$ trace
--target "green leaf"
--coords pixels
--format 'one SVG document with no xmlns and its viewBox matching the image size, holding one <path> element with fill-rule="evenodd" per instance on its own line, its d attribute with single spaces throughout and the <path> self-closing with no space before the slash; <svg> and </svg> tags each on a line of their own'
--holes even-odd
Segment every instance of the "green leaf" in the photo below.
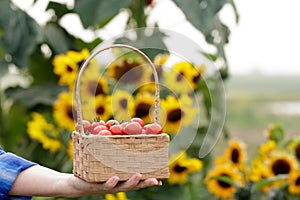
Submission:
<svg viewBox="0 0 300 200">
<path fill-rule="evenodd" d="M 57 18 L 57 19 L 61 19 L 64 15 L 71 12 L 70 8 L 69 10 L 68 7 L 64 4 L 63 4 L 56 2 L 51 2 L 53 1 L 49 2 L 48 6 L 46 10 L 52 10 L 50 9 L 54 10 L 55 14 Z"/>
<path fill-rule="evenodd" d="M 217 60 L 217 55 L 208 53 L 202 51 L 201 53 L 200 51 L 201 54 L 210 60 L 215 61 Z"/>
<path fill-rule="evenodd" d="M 139 29 L 135 29 L 135 32 L 131 31 L 126 32 L 124 36 L 116 40 L 115 43 L 125 44 L 133 46 L 139 49 L 145 53 L 150 59 L 153 59 L 156 55 L 160 53 L 164 53 L 167 51 L 167 47 L 165 45 L 163 41 L 165 34 L 161 32 L 158 28 L 149 29 L 145 28 L 141 28 Z M 136 39 L 130 39 L 130 38 L 126 36 L 134 33 L 138 36 Z M 153 33 L 148 33 L 151 31 Z"/>
<path fill-rule="evenodd" d="M 268 186 L 277 181 L 286 179 L 289 176 L 286 174 L 279 174 L 279 175 L 265 179 L 262 180 L 256 183 L 256 189 L 261 190 L 263 187 Z"/>
<path fill-rule="evenodd" d="M 4 129 L 2 126 L 1 135 L 1 141 L 7 151 L 12 151 L 23 139 L 26 133 L 26 122 L 28 118 L 27 108 L 25 106 L 21 105 L 12 105 L 10 108 L 9 113 L 4 120 Z"/>
<path fill-rule="evenodd" d="M 1 79 L 1 78 L 7 74 L 8 70 L 8 64 L 3 57 L 0 57 L 0 81 Z"/>
<path fill-rule="evenodd" d="M 91 27 L 95 27 L 97 26 L 101 28 L 105 25 L 118 13 L 121 8 L 125 8 L 129 5 L 131 1 L 129 0 L 101 0 L 103 1 L 95 0 L 88 0 L 90 1 L 82 0 L 75 0 L 74 10 L 78 13 L 84 27 L 86 28 Z"/>
<path fill-rule="evenodd" d="M 44 57 L 39 47 L 39 49 L 33 53 L 30 57 L 30 62 L 29 69 L 30 75 L 31 75 L 33 79 L 33 83 L 31 84 L 39 84 L 53 82 L 51 83 L 56 83 L 58 80 L 58 76 L 56 76 L 53 72 L 53 70 L 52 59 L 51 59 Z"/>
<path fill-rule="evenodd" d="M 217 49 L 217 53 L 218 57 L 223 58 L 224 62 L 225 68 L 227 67 L 227 62 L 224 50 L 224 45 L 228 43 L 230 32 L 229 28 L 220 20 L 219 16 L 219 12 L 225 5 L 229 3 L 230 5 L 234 7 L 234 11 L 238 22 L 238 15 L 234 4 L 232 0 L 191 0 L 185 1 L 177 0 L 173 0 L 177 7 L 182 10 L 186 17 L 189 22 L 204 35 L 207 42 L 214 45 Z"/>
<path fill-rule="evenodd" d="M 49 23 L 44 29 L 45 40 L 54 51 L 54 54 L 58 54 L 65 53 L 70 49 L 74 48 L 73 47 L 72 43 L 74 38 L 70 35 L 61 27 L 54 23 Z"/>
<path fill-rule="evenodd" d="M 216 180 L 221 181 L 228 184 L 233 186 L 237 188 L 241 187 L 240 186 L 239 184 L 229 177 L 227 176 L 214 176 L 216 177 L 211 177 L 211 179 L 215 179 Z"/>
<path fill-rule="evenodd" d="M 0 3 L 0 27 L 3 31 L 2 39 L 1 43 L 3 46 L 4 51 L 11 55 L 12 59 L 12 62 L 19 66 L 23 66 L 21 67 L 27 66 L 27 61 L 28 56 L 35 50 L 36 46 L 41 40 L 41 30 L 38 24 L 28 14 L 21 10 L 17 8 L 12 9 L 12 6 L 9 0 L 2 0 Z"/>
<path fill-rule="evenodd" d="M 18 103 L 24 105 L 28 107 L 33 107 L 39 105 L 39 104 L 48 106 L 52 106 L 53 104 L 57 99 L 58 94 L 63 91 L 67 89 L 66 88 L 59 86 L 55 84 L 42 84 L 44 85 L 39 85 L 33 86 L 27 89 L 19 88 L 20 87 L 14 88 L 10 88 L 6 90 L 6 94 L 8 98 L 10 98 L 15 102 L 13 103 Z"/>
<path fill-rule="evenodd" d="M 102 41 L 102 39 L 101 38 L 97 38 L 91 42 L 87 43 L 80 39 L 76 39 L 75 43 L 77 48 L 80 49 L 86 48 L 90 50 L 91 51 L 97 47 Z"/>
</svg>

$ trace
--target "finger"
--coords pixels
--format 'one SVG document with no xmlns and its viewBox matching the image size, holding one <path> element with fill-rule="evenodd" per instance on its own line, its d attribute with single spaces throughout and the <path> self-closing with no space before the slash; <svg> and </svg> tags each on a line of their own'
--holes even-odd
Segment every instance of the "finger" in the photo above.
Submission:
<svg viewBox="0 0 300 200">
<path fill-rule="evenodd" d="M 162 181 L 161 180 L 157 180 L 159 181 L 158 185 L 161 186 L 162 186 Z"/>
<path fill-rule="evenodd" d="M 119 177 L 118 176 L 114 176 L 110 178 L 103 184 L 103 187 L 107 190 L 109 190 L 115 188 L 117 186 L 119 179 Z"/>
<path fill-rule="evenodd" d="M 140 182 L 137 186 L 138 189 L 152 186 L 160 186 L 162 184 L 161 181 L 158 180 L 154 178 L 149 178 L 145 180 Z"/>
<path fill-rule="evenodd" d="M 134 174 L 131 178 L 130 176 L 130 179 L 125 182 L 118 185 L 118 189 L 121 190 L 125 191 L 126 190 L 131 190 L 136 188 L 140 181 L 142 176 L 141 174 L 137 173 L 138 174 Z"/>
</svg>

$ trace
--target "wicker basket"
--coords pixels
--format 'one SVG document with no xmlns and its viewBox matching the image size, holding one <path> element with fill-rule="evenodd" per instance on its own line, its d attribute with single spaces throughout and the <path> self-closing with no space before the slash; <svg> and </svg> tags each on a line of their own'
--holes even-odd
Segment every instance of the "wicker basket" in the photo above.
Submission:
<svg viewBox="0 0 300 200">
<path fill-rule="evenodd" d="M 72 133 L 72 138 L 74 146 L 74 152 L 73 171 L 74 175 L 88 182 L 101 182 L 106 181 L 111 177 L 117 175 L 120 179 L 122 181 L 128 180 L 134 173 L 142 173 L 142 179 L 150 178 L 165 179 L 169 178 L 168 157 L 169 137 L 166 133 L 155 135 L 124 135 L 116 136 L 86 135 L 84 132 L 83 127 L 80 94 L 80 79 L 90 60 L 103 51 L 108 49 L 117 47 L 130 49 L 140 54 L 150 65 L 153 71 L 156 88 L 155 101 L 155 116 L 154 120 L 157 124 L 159 121 L 159 88 L 157 72 L 151 60 L 143 53 L 139 50 L 131 46 L 126 45 L 116 44 L 102 49 L 95 52 L 84 62 L 80 70 L 76 81 L 75 90 L 75 95 L 77 114 L 77 122 L 79 130 Z"/>
</svg>

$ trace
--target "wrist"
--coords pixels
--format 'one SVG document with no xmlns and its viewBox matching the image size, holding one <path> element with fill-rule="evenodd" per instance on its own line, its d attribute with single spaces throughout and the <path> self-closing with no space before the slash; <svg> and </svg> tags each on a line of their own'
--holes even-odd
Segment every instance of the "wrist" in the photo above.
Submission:
<svg viewBox="0 0 300 200">
<path fill-rule="evenodd" d="M 72 174 L 66 174 L 62 173 L 62 174 L 59 178 L 59 182 L 58 180 L 56 186 L 56 190 L 58 193 L 57 197 L 58 196 L 64 197 L 68 197 L 72 198 L 82 196 L 82 194 L 80 194 L 80 190 L 77 190 L 74 185 L 74 175 Z"/>
</svg>

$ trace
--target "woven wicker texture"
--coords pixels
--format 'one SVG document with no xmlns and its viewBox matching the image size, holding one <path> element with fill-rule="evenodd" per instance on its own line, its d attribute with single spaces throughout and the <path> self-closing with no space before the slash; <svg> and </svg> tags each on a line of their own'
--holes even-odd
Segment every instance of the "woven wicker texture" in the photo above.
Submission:
<svg viewBox="0 0 300 200">
<path fill-rule="evenodd" d="M 83 72 L 88 65 L 89 61 L 103 51 L 112 48 L 128 48 L 140 54 L 149 64 L 153 72 L 156 88 L 155 97 L 154 122 L 159 123 L 159 89 L 158 76 L 155 67 L 149 58 L 139 50 L 128 45 L 116 44 L 99 50 L 95 52 L 83 63 L 76 80 L 75 92 L 78 132 L 74 131 L 72 136 L 74 147 L 74 152 L 73 171 L 74 175 L 88 182 L 101 182 L 106 181 L 111 177 L 116 175 L 119 176 L 120 180 L 128 180 L 134 173 L 142 173 L 142 179 L 150 178 L 165 179 L 169 178 L 168 157 L 169 137 L 167 134 L 151 135 L 131 135 L 113 136 L 85 135 L 83 127 L 80 94 L 80 79 Z"/>
<path fill-rule="evenodd" d="M 153 135 L 123 136 L 114 136 L 110 137 L 96 136 L 88 136 L 82 135 L 77 132 L 73 132 L 74 151 L 74 167 L 73 171 L 75 175 L 89 182 L 102 182 L 115 175 L 119 176 L 120 180 L 126 180 L 131 177 L 135 173 L 140 173 L 143 175 L 143 179 L 154 177 L 160 179 L 165 179 L 169 177 L 168 162 L 168 150 L 169 138 L 167 134 Z"/>
</svg>

